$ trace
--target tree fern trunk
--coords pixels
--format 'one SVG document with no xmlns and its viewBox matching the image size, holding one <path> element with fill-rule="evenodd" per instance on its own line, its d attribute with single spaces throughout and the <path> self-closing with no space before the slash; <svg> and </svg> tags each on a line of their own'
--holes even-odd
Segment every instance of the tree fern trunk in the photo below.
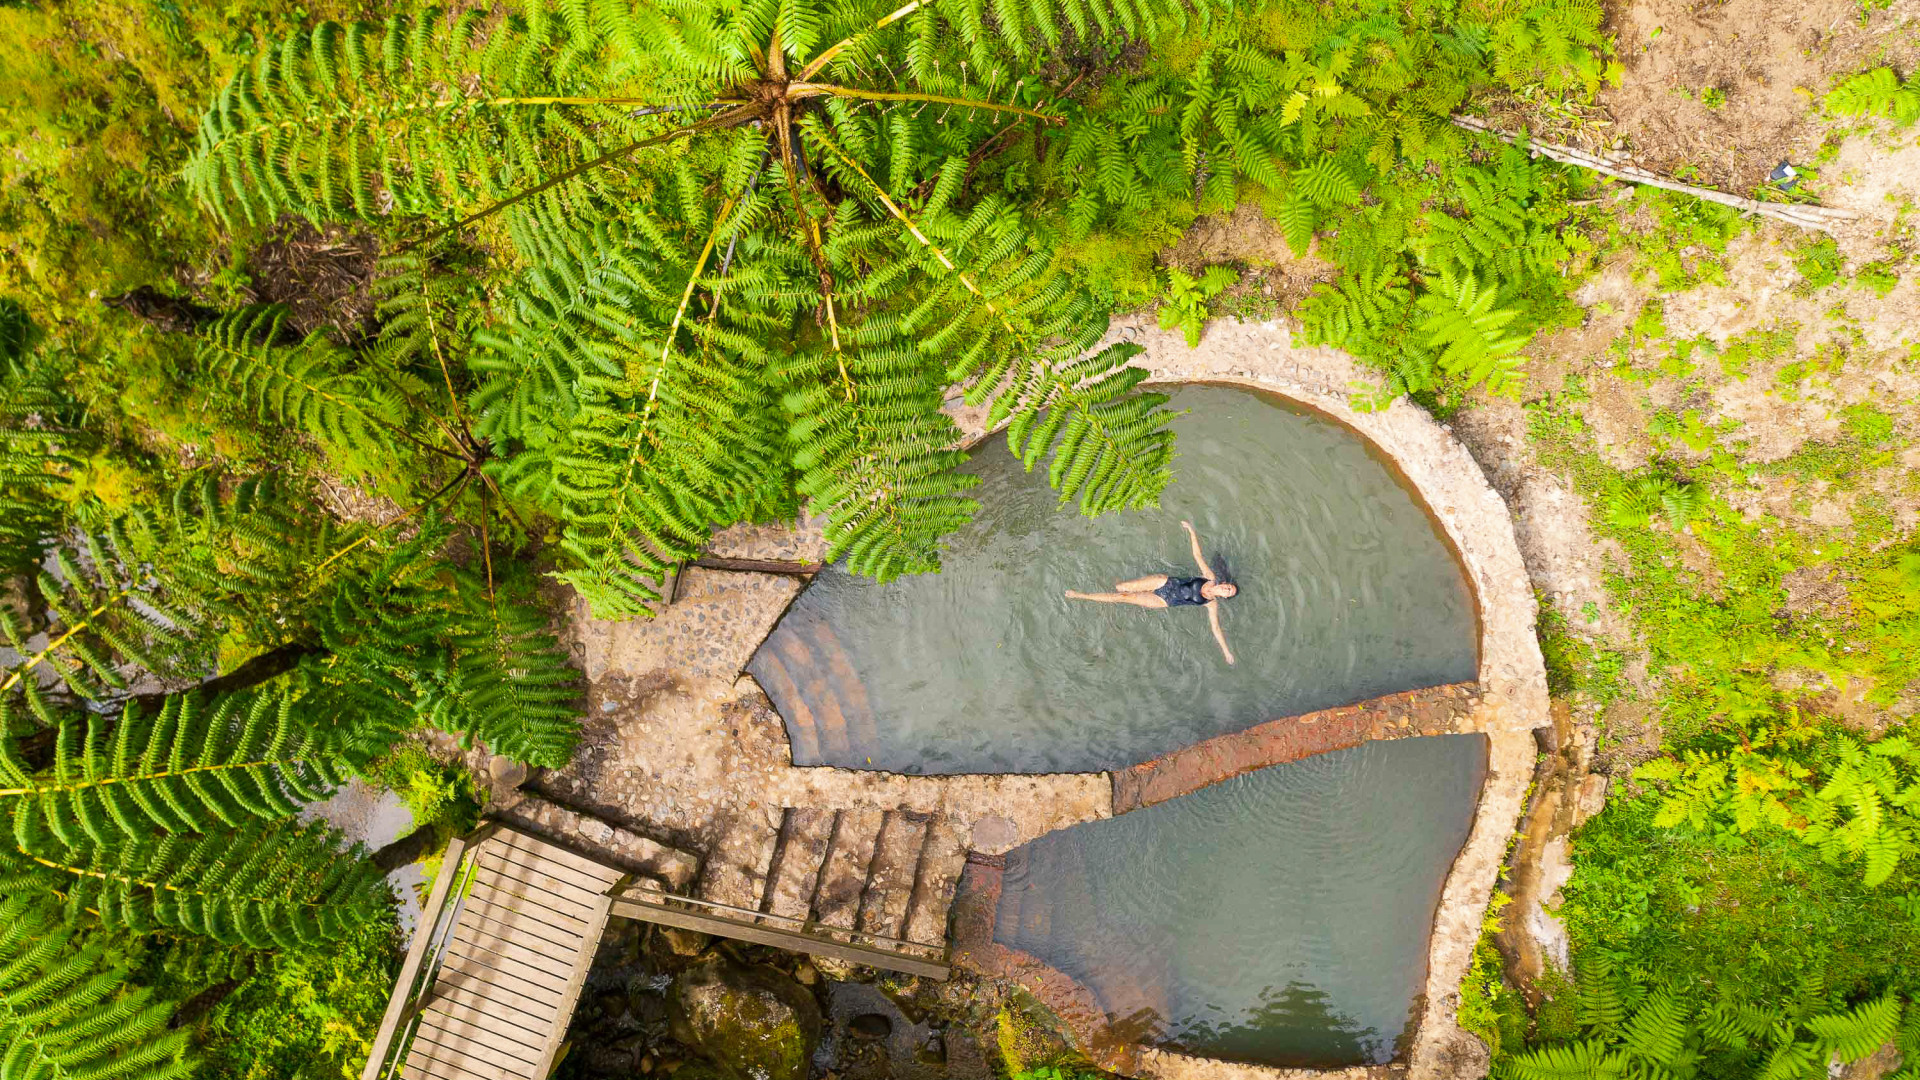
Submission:
<svg viewBox="0 0 1920 1080">
<path fill-rule="evenodd" d="M 195 689 L 209 699 L 262 684 L 289 672 L 304 658 L 321 652 L 317 646 L 299 643 L 290 643 L 251 658 L 228 673 L 202 682 Z M 51 765 L 58 730 L 46 728 L 19 739 L 19 752 L 33 769 L 43 769 Z M 149 713 L 157 711 L 168 695 L 164 693 L 134 695 L 123 702 L 123 709 L 136 708 Z M 87 713 L 89 724 L 105 725 L 108 730 L 116 723 L 118 715 Z"/>
</svg>

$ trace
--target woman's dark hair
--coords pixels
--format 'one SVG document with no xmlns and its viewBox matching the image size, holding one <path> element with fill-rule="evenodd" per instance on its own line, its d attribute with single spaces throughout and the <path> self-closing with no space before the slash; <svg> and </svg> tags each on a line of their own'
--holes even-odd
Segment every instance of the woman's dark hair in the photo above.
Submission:
<svg viewBox="0 0 1920 1080">
<path fill-rule="evenodd" d="M 1209 559 L 1209 564 L 1213 572 L 1215 584 L 1233 585 L 1238 590 L 1238 583 L 1232 575 L 1229 564 L 1224 554 L 1216 551 Z"/>
</svg>

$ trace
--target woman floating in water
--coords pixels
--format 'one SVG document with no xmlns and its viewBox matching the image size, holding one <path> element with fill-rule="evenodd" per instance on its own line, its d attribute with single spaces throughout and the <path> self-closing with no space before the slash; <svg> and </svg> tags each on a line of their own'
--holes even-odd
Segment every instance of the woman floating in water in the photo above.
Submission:
<svg viewBox="0 0 1920 1080">
<path fill-rule="evenodd" d="M 1233 597 L 1238 588 L 1230 582 L 1220 580 L 1204 558 L 1197 534 L 1191 522 L 1182 521 L 1192 543 L 1192 552 L 1202 576 L 1191 578 L 1173 578 L 1165 574 L 1154 574 L 1118 583 L 1112 593 L 1086 593 L 1070 590 L 1065 591 L 1066 598 L 1100 602 L 1129 604 L 1143 608 L 1158 609 L 1186 606 L 1206 606 L 1213 634 L 1229 664 L 1236 661 L 1227 643 L 1219 620 L 1217 601 Z"/>
</svg>

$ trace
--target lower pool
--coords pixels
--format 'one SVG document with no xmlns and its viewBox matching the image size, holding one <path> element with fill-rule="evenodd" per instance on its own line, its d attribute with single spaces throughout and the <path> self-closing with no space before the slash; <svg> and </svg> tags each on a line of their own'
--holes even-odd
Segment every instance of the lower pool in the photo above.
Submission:
<svg viewBox="0 0 1920 1080">
<path fill-rule="evenodd" d="M 1179 454 L 1160 508 L 1088 518 L 1058 505 L 1042 469 L 1027 474 L 996 436 L 965 467 L 980 476 L 978 517 L 952 537 L 943 572 L 879 584 L 829 566 L 799 597 L 748 667 L 787 721 L 795 763 L 925 773 L 1088 771 L 1126 766 L 1258 722 L 1398 691 L 1473 679 L 1477 663 L 1475 612 L 1461 568 L 1413 493 L 1366 441 L 1344 426 L 1271 396 L 1231 387 L 1194 385 L 1172 391 Z M 1151 573 L 1197 574 L 1181 520 L 1189 519 L 1241 589 L 1220 614 L 1239 663 L 1226 665 L 1200 608 L 1158 611 L 1066 600 L 1064 590 L 1105 591 L 1118 581 Z"/>
<path fill-rule="evenodd" d="M 1111 1020 L 1114 1038 L 1168 1046 L 1211 1057 L 1285 1067 L 1332 1067 L 1389 1061 L 1407 1030 L 1424 983 L 1432 922 L 1446 874 L 1468 835 L 1488 757 L 1484 736 L 1464 735 L 1376 742 L 1250 773 L 1156 806 L 1052 833 L 1009 853 L 994 935 L 998 943 L 1030 953 L 1094 991 Z"/>
</svg>

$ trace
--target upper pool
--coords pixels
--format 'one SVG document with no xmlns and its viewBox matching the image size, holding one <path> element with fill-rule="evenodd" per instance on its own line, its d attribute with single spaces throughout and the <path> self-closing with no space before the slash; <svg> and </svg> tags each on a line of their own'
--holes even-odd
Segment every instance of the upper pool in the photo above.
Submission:
<svg viewBox="0 0 1920 1080">
<path fill-rule="evenodd" d="M 1371 446 L 1348 428 L 1268 394 L 1200 384 L 1174 390 L 1179 455 L 1160 509 L 1087 518 L 1059 506 L 1041 470 L 1028 474 L 995 437 L 965 467 L 982 477 L 977 518 L 952 538 L 942 572 L 881 585 L 830 566 L 802 593 L 748 666 L 787 722 L 795 763 L 918 773 L 1091 771 L 1126 766 L 1257 722 L 1409 689 L 1473 679 L 1477 663 L 1475 611 L 1461 568 L 1414 494 Z M 1212 639 L 1203 609 L 1157 611 L 1065 600 L 1064 590 L 1106 591 L 1120 580 L 1157 572 L 1194 575 L 1183 519 L 1193 521 L 1211 558 L 1221 560 L 1241 590 L 1220 612 L 1238 663 L 1228 667 Z"/>
</svg>

